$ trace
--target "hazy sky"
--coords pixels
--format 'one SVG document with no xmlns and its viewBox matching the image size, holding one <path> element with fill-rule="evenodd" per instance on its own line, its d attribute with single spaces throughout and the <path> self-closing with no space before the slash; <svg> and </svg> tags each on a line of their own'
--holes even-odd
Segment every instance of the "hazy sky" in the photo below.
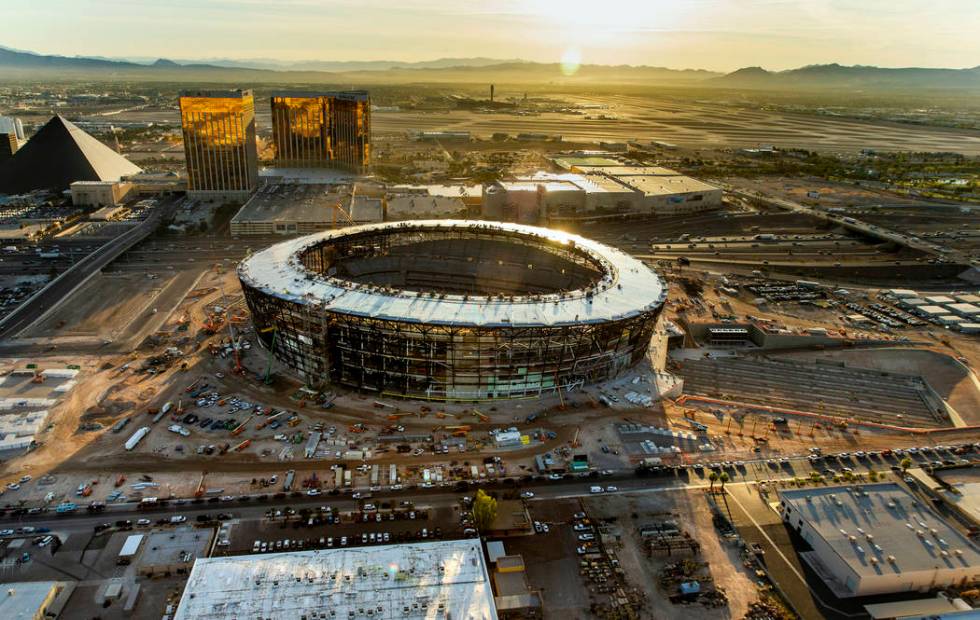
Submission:
<svg viewBox="0 0 980 620">
<path fill-rule="evenodd" d="M 437 58 L 482 56 L 555 62 L 571 49 L 579 50 L 584 63 L 637 64 L 729 70 L 753 64 L 776 70 L 817 63 L 960 67 L 980 66 L 980 0 L 150 0 L 4 0 L 2 45 L 44 53 L 125 57 L 209 58 L 269 58 L 285 60 L 425 60 Z"/>
</svg>

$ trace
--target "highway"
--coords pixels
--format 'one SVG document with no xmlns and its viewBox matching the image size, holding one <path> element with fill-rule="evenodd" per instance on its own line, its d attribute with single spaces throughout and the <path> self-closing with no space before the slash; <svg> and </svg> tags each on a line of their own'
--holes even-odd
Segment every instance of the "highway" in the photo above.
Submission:
<svg viewBox="0 0 980 620">
<path fill-rule="evenodd" d="M 109 241 L 93 252 L 84 257 L 38 292 L 26 300 L 0 321 L 0 339 L 11 338 L 32 323 L 45 312 L 67 297 L 73 290 L 87 280 L 90 276 L 104 268 L 121 255 L 155 231 L 159 222 L 170 215 L 174 208 L 173 204 L 162 205 L 137 227 Z"/>
<path fill-rule="evenodd" d="M 926 253 L 948 261 L 965 265 L 971 265 L 971 257 L 967 254 L 907 235 L 889 230 L 848 217 L 833 214 L 782 198 L 773 197 L 723 184 L 727 191 L 743 198 L 762 202 L 775 207 L 827 221 L 857 233 Z"/>
</svg>

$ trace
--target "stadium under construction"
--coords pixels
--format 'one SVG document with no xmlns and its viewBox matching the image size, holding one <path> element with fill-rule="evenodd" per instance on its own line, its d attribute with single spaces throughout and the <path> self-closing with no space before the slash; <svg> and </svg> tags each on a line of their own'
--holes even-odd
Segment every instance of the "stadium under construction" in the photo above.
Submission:
<svg viewBox="0 0 980 620">
<path fill-rule="evenodd" d="M 324 232 L 276 244 L 244 260 L 237 271 L 259 340 L 281 362 L 295 371 L 312 387 L 332 383 L 381 394 L 425 399 L 469 401 L 536 396 L 612 378 L 644 358 L 667 292 L 663 281 L 643 263 L 616 249 L 572 234 L 519 224 L 481 221 L 424 220 L 359 226 Z"/>
</svg>

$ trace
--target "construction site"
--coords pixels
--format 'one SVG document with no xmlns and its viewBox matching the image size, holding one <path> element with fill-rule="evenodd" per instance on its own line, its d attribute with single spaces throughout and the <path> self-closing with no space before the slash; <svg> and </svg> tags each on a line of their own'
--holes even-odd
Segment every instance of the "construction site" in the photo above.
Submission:
<svg viewBox="0 0 980 620">
<path fill-rule="evenodd" d="M 612 378 L 644 358 L 665 294 L 661 280 L 648 268 L 628 255 L 585 239 L 538 228 L 498 223 L 444 220 L 408 222 L 352 228 L 281 243 L 252 256 L 238 267 L 242 286 L 259 338 L 278 360 L 297 371 L 309 386 L 318 387 L 329 382 L 381 394 L 440 400 L 478 400 L 538 396 Z"/>
</svg>

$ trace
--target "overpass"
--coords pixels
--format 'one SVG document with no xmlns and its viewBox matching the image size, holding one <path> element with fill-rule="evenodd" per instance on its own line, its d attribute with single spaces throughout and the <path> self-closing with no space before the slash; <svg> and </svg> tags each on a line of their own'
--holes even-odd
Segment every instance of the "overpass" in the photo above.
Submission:
<svg viewBox="0 0 980 620">
<path fill-rule="evenodd" d="M 156 230 L 160 220 L 172 213 L 174 205 L 170 202 L 157 208 L 139 225 L 111 240 L 77 262 L 20 305 L 0 321 L 0 339 L 12 338 L 47 311 L 51 309 L 92 276 L 100 271 L 124 253 L 142 241 Z"/>
</svg>

